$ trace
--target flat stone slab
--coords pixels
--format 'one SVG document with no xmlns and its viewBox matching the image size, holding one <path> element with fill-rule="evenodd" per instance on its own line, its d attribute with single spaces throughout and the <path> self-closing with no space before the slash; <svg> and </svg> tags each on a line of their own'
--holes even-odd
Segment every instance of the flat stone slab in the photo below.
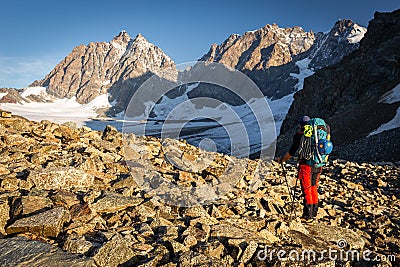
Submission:
<svg viewBox="0 0 400 267">
<path fill-rule="evenodd" d="M 39 189 L 51 190 L 58 189 L 65 189 L 67 190 L 75 188 L 91 188 L 94 184 L 94 176 L 85 172 L 85 171 L 69 167 L 63 167 L 65 168 L 50 169 L 46 169 L 41 172 L 32 173 L 28 176 L 28 180 L 29 180 Z"/>
<path fill-rule="evenodd" d="M 40 266 L 69 267 L 73 266 L 79 267 L 94 266 L 94 263 L 92 259 L 85 257 L 68 253 L 52 245 L 38 241 L 34 241 L 23 237 L 15 237 L 13 238 L 0 239 L 0 266 L 6 266 L 10 267 L 15 266 L 19 266 L 42 267 Z"/>
<path fill-rule="evenodd" d="M 35 215 L 20 219 L 15 222 L 6 229 L 7 233 L 10 234 L 28 232 L 41 236 L 48 237 L 57 237 L 62 229 L 64 223 L 70 220 L 70 212 L 62 207 L 58 207 Z"/>
<path fill-rule="evenodd" d="M 136 206 L 142 203 L 143 202 L 143 198 L 132 197 L 128 197 L 123 195 L 111 193 L 106 195 L 98 200 L 94 203 L 90 205 L 91 209 L 97 212 L 109 212 L 107 213 L 117 212 L 125 209 L 129 207 Z"/>
</svg>

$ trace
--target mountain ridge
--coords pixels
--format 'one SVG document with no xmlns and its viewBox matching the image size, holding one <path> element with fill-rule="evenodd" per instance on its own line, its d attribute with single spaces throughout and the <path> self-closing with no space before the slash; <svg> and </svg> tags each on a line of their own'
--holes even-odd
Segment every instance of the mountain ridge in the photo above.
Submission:
<svg viewBox="0 0 400 267">
<path fill-rule="evenodd" d="M 311 58 L 310 63 L 306 67 L 313 71 L 338 62 L 342 58 L 358 48 L 358 41 L 362 39 L 365 29 L 351 20 L 337 20 L 329 32 L 325 33 L 314 33 L 312 30 L 307 32 L 302 28 L 298 26 L 287 28 L 281 28 L 276 24 L 269 24 L 258 30 L 245 32 L 243 35 L 235 34 L 230 35 L 226 40 L 219 45 L 213 43 L 210 49 L 204 56 L 200 58 L 200 61 L 218 62 L 241 71 L 250 77 L 259 87 L 263 94 L 273 100 L 281 98 L 300 89 L 295 87 L 299 80 L 290 74 L 302 72 L 296 63 L 307 58 Z M 354 39 L 349 40 L 351 35 Z"/>
<path fill-rule="evenodd" d="M 133 40 L 126 31 L 122 31 L 109 42 L 92 42 L 87 45 L 80 45 L 74 48 L 71 53 L 64 58 L 44 79 L 33 82 L 30 86 L 42 86 L 47 87 L 47 92 L 59 98 L 67 98 L 76 97 L 78 103 L 88 103 L 99 95 L 107 93 L 110 88 L 116 83 L 141 76 L 147 72 L 157 73 L 164 68 L 174 67 L 175 63 L 158 47 L 150 43 L 139 33 Z"/>
</svg>

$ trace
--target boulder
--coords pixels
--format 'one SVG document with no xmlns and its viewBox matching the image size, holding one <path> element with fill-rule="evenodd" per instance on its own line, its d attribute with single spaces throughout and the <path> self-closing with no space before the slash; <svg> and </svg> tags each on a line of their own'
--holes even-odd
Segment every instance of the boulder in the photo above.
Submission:
<svg viewBox="0 0 400 267">
<path fill-rule="evenodd" d="M 35 241 L 22 237 L 14 237 L 12 238 L 0 239 L 0 266 L 24 266 L 39 267 L 44 266 L 67 267 L 72 266 L 81 267 L 79 266 L 86 267 L 93 266 L 94 263 L 92 259 L 86 257 L 70 254 L 52 245 L 43 242 Z"/>
<path fill-rule="evenodd" d="M 116 267 L 126 263 L 136 255 L 124 238 L 120 234 L 116 234 L 112 239 L 104 244 L 99 250 L 97 254 L 93 257 L 97 265 L 101 267 Z"/>
<path fill-rule="evenodd" d="M 67 251 L 75 254 L 79 253 L 80 254 L 84 254 L 88 253 L 89 250 L 93 248 L 93 244 L 85 239 L 83 236 L 78 236 L 70 235 L 64 243 L 63 248 L 63 249 Z"/>
</svg>

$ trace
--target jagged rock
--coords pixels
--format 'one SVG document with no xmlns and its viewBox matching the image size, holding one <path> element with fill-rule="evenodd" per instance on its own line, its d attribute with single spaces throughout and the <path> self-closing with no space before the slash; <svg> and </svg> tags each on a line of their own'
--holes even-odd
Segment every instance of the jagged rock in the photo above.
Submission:
<svg viewBox="0 0 400 267">
<path fill-rule="evenodd" d="M 53 169 L 45 169 L 40 172 L 33 173 L 28 176 L 28 180 L 33 182 L 33 183 L 37 188 L 42 189 L 50 190 L 51 189 L 61 189 L 84 188 L 89 188 L 93 186 L 94 182 L 94 176 L 86 173 L 86 172 L 74 168 L 68 167 L 63 168 Z"/>
<path fill-rule="evenodd" d="M 113 99 L 118 100 L 118 112 L 125 109 L 131 96 L 131 92 L 134 92 L 131 87 L 136 79 L 137 85 L 136 90 L 145 79 L 149 73 L 157 73 L 166 68 L 174 68 L 175 64 L 161 49 L 150 43 L 140 34 L 133 39 L 125 32 L 122 32 L 110 42 L 91 43 L 86 46 L 82 45 L 75 47 L 71 53 L 62 61 L 42 80 L 33 82 L 32 86 L 46 86 L 49 93 L 60 98 L 76 96 L 78 103 L 87 103 L 102 94 L 110 92 Z"/>
<path fill-rule="evenodd" d="M 154 233 L 152 229 L 148 224 L 144 223 L 140 226 L 140 227 L 138 231 L 142 236 L 146 237 L 150 237 L 154 235 Z"/>
<path fill-rule="evenodd" d="M 305 234 L 309 234 L 309 232 L 303 224 L 301 223 L 300 218 L 296 218 L 296 219 L 289 222 L 289 229 L 292 230 L 300 232 Z"/>
<path fill-rule="evenodd" d="M 21 103 L 25 100 L 24 99 L 20 94 L 19 90 L 14 88 L 0 88 L 0 93 L 5 94 L 4 96 L 0 98 L 0 103 Z"/>
<path fill-rule="evenodd" d="M 14 209 L 20 210 L 20 214 L 23 215 L 27 215 L 41 211 L 45 210 L 50 209 L 53 205 L 52 201 L 49 198 L 40 196 L 22 196 L 21 199 L 20 207 L 14 207 Z"/>
<path fill-rule="evenodd" d="M 8 191 L 15 191 L 19 189 L 19 180 L 15 178 L 11 177 L 10 177 L 3 179 L 1 182 L 1 188 Z"/>
<path fill-rule="evenodd" d="M 50 197 L 54 204 L 59 206 L 63 206 L 67 208 L 68 209 L 74 205 L 77 204 L 81 203 L 80 202 L 75 194 L 71 192 L 64 190 L 58 190 L 55 194 Z"/>
<path fill-rule="evenodd" d="M 124 189 L 122 194 L 126 196 L 127 196 L 131 195 L 134 191 L 134 190 L 138 188 L 138 186 L 136 180 L 133 176 L 130 176 L 114 183 L 112 186 L 114 188 L 118 190 L 119 189 Z M 144 176 L 145 170 L 141 169 L 142 176 Z"/>
<path fill-rule="evenodd" d="M 117 233 L 111 240 L 107 242 L 100 248 L 98 252 L 93 258 L 98 266 L 105 267 L 110 267 L 115 266 L 115 267 L 126 263 L 130 260 L 136 255 L 122 236 Z"/>
<path fill-rule="evenodd" d="M 316 238 L 314 236 L 293 230 L 289 230 L 288 234 L 292 239 L 295 243 L 300 244 L 303 249 L 317 251 L 328 250 L 332 245 L 330 242 Z"/>
<path fill-rule="evenodd" d="M 89 250 L 93 248 L 93 244 L 85 239 L 85 238 L 81 236 L 81 237 L 78 236 L 76 237 L 72 235 L 69 235 L 63 246 L 63 249 L 71 253 L 77 254 L 76 253 L 82 254 L 86 254 Z"/>
<path fill-rule="evenodd" d="M 96 230 L 105 230 L 107 229 L 106 225 L 107 225 L 106 221 L 101 217 L 98 215 L 93 214 L 89 214 L 89 215 L 85 214 L 83 218 L 75 218 L 74 222 L 69 225 L 66 229 L 68 234 L 72 234 L 83 235 L 92 232 Z"/>
<path fill-rule="evenodd" d="M 228 222 L 228 223 L 238 227 L 241 228 L 252 231 L 260 231 L 266 224 L 265 225 L 265 220 L 251 219 L 253 220 L 245 219 L 233 218 L 229 218 L 225 221 Z"/>
<path fill-rule="evenodd" d="M 70 254 L 63 251 L 52 245 L 43 242 L 35 241 L 22 237 L 15 237 L 13 238 L 0 239 L 0 264 L 3 266 L 30 266 L 34 267 L 45 266 L 58 266 L 62 267 L 75 266 L 93 266 L 94 262 L 88 258 Z"/>
<path fill-rule="evenodd" d="M 0 166 L 0 175 L 5 175 L 10 173 L 10 171 L 5 166 L 1 165 Z"/>
<path fill-rule="evenodd" d="M 183 242 L 186 247 L 191 247 L 196 245 L 197 244 L 197 240 L 193 235 L 189 235 L 185 237 Z"/>
<path fill-rule="evenodd" d="M 136 206 L 143 202 L 143 199 L 139 198 L 131 197 L 127 197 L 122 195 L 116 194 L 108 194 L 98 200 L 94 203 L 90 205 L 91 209 L 97 212 L 115 212 L 126 209 L 126 208 Z"/>
<path fill-rule="evenodd" d="M 25 232 L 29 232 L 40 236 L 49 237 L 57 237 L 63 227 L 64 223 L 69 222 L 70 218 L 69 211 L 61 207 L 59 207 L 41 213 L 24 218 L 18 220 L 11 225 L 6 229 L 7 233 L 10 234 Z"/>
<path fill-rule="evenodd" d="M 117 130 L 114 126 L 108 125 L 107 125 L 103 132 L 102 139 L 104 140 L 111 141 L 118 135 L 118 131 Z"/>
<path fill-rule="evenodd" d="M 258 244 L 256 242 L 252 241 L 247 245 L 247 246 L 242 255 L 240 259 L 240 262 L 242 262 L 246 264 L 249 262 L 255 253 L 258 247 Z"/>
<path fill-rule="evenodd" d="M 276 236 L 270 231 L 266 229 L 262 229 L 262 230 L 257 233 L 261 236 L 261 237 L 266 239 L 269 240 L 270 243 L 274 243 L 279 241 L 280 239 Z"/>
</svg>

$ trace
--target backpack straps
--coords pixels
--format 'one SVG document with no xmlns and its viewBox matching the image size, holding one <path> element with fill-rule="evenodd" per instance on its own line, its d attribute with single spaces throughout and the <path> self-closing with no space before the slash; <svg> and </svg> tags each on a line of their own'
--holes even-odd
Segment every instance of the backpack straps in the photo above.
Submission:
<svg viewBox="0 0 400 267">
<path fill-rule="evenodd" d="M 318 159 L 320 163 L 324 161 L 323 160 L 319 152 L 318 148 L 318 144 L 319 140 L 318 139 L 317 128 L 314 123 L 313 121 L 314 136 L 315 148 L 315 149 Z"/>
</svg>

